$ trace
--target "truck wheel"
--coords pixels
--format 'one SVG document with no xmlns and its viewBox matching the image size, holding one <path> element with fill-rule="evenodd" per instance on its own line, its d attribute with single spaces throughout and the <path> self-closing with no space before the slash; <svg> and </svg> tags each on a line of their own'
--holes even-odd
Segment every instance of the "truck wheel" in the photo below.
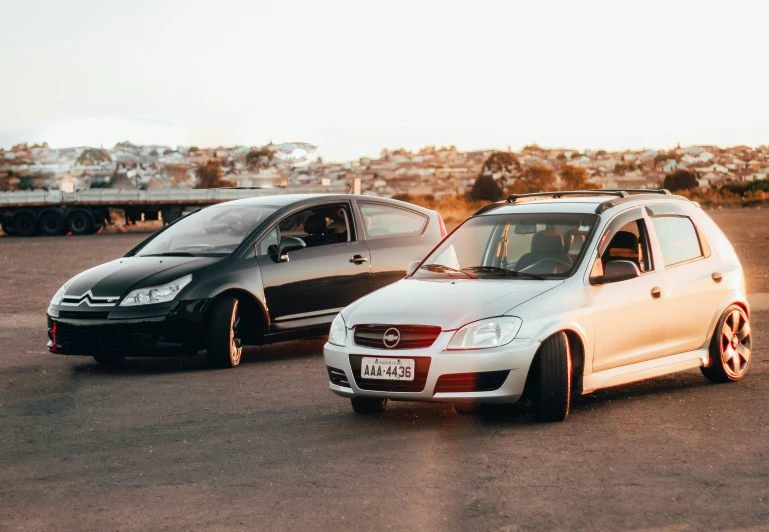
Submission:
<svg viewBox="0 0 769 532">
<path fill-rule="evenodd" d="M 15 233 L 14 233 L 12 224 L 8 222 L 2 222 L 2 229 L 5 235 L 8 236 L 14 236 Z"/>
<path fill-rule="evenodd" d="M 70 215 L 67 221 L 67 229 L 74 235 L 87 235 L 93 233 L 93 222 L 88 214 L 79 210 Z"/>
<path fill-rule="evenodd" d="M 15 215 L 13 219 L 13 230 L 15 235 L 26 237 L 32 236 L 36 234 L 37 226 L 36 228 L 35 218 L 31 212 L 20 212 Z"/>
<path fill-rule="evenodd" d="M 242 340 L 240 328 L 241 322 L 239 308 L 239 301 L 233 297 L 224 297 L 215 301 L 209 313 L 208 320 L 207 355 L 213 366 L 224 368 L 235 368 L 240 364 L 242 351 Z"/>
<path fill-rule="evenodd" d="M 58 236 L 63 234 L 65 226 L 63 218 L 56 212 L 48 212 L 41 217 L 39 222 L 40 232 L 46 236 Z"/>
<path fill-rule="evenodd" d="M 534 369 L 537 373 L 535 381 L 537 387 L 534 397 L 534 407 L 537 418 L 543 421 L 563 421 L 568 416 L 570 403 L 572 372 L 572 360 L 567 337 L 565 333 L 559 332 L 546 339 L 540 346 Z"/>
<path fill-rule="evenodd" d="M 747 372 L 750 363 L 752 343 L 750 322 L 743 309 L 736 305 L 731 305 L 724 313 L 718 323 L 709 348 L 710 366 L 700 368 L 703 375 L 712 382 L 719 383 L 733 382 L 741 380 Z"/>
</svg>

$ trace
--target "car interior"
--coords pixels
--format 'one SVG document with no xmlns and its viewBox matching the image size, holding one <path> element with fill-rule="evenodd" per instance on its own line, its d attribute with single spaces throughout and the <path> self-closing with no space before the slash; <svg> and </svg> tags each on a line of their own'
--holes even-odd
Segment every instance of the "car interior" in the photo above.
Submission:
<svg viewBox="0 0 769 532">
<path fill-rule="evenodd" d="M 608 262 L 616 260 L 625 260 L 633 262 L 641 272 L 649 271 L 650 267 L 646 241 L 643 231 L 643 226 L 639 225 L 642 222 L 639 220 L 628 223 L 615 233 L 601 258 L 604 268 Z"/>
<path fill-rule="evenodd" d="M 323 206 L 304 210 L 286 219 L 279 224 L 281 237 L 290 236 L 301 238 L 308 248 L 345 242 L 350 241 L 350 225 L 347 209 L 341 205 Z"/>
</svg>

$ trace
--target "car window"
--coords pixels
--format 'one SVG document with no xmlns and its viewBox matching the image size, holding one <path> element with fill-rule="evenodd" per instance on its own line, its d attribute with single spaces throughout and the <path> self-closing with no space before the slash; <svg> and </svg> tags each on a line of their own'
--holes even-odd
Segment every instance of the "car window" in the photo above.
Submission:
<svg viewBox="0 0 769 532">
<path fill-rule="evenodd" d="M 643 217 L 629 222 L 620 228 L 613 234 L 608 246 L 601 257 L 604 267 L 609 262 L 615 260 L 628 260 L 636 264 L 641 272 L 651 271 L 652 267 L 649 241 L 645 223 Z"/>
<path fill-rule="evenodd" d="M 259 256 L 273 255 L 277 254 L 277 249 L 279 240 L 278 237 L 278 229 L 276 225 L 261 240 L 256 247 L 256 255 Z"/>
<path fill-rule="evenodd" d="M 672 216 L 652 217 L 652 222 L 660 245 L 665 266 L 669 266 L 703 256 L 698 235 L 692 221 L 688 217 Z"/>
<path fill-rule="evenodd" d="M 314 247 L 350 241 L 351 237 L 351 230 L 349 208 L 343 204 L 333 204 L 317 206 L 302 210 L 280 221 L 278 225 L 280 238 L 291 236 L 301 238 L 305 243 L 307 247 Z"/>
<path fill-rule="evenodd" d="M 367 235 L 371 237 L 379 237 L 421 233 L 427 223 L 427 219 L 424 215 L 402 208 L 370 203 L 359 203 L 360 209 Z"/>
</svg>

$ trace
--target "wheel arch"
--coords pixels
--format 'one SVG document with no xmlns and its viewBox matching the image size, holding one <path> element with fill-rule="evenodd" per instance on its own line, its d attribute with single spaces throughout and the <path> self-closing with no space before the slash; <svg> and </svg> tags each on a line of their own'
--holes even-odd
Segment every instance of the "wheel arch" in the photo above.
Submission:
<svg viewBox="0 0 769 532">
<path fill-rule="evenodd" d="M 249 326 L 244 328 L 244 343 L 251 345 L 259 344 L 262 337 L 267 331 L 269 327 L 269 316 L 262 302 L 249 291 L 241 288 L 231 287 L 223 290 L 215 294 L 212 299 L 219 299 L 225 297 L 235 297 L 241 306 L 242 316 L 249 324 L 255 323 L 257 327 Z M 208 321 L 208 315 L 211 311 L 210 305 L 206 315 L 206 321 Z"/>
<path fill-rule="evenodd" d="M 582 385 L 585 368 L 587 339 L 585 331 L 579 324 L 575 323 L 563 322 L 565 323 L 555 324 L 547 329 L 536 337 L 540 345 L 532 360 L 526 380 L 524 395 L 528 395 L 530 389 L 533 384 L 531 380 L 536 369 L 541 351 L 541 344 L 552 336 L 563 332 L 566 336 L 572 359 L 572 393 L 582 394 Z"/>
</svg>

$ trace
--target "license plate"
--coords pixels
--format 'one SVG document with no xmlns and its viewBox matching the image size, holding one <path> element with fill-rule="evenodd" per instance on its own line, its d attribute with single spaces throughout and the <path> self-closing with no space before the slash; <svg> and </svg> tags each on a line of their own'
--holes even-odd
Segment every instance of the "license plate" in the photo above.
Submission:
<svg viewBox="0 0 769 532">
<path fill-rule="evenodd" d="M 361 363 L 361 378 L 368 379 L 413 381 L 415 370 L 415 361 L 412 359 L 364 357 Z"/>
</svg>

